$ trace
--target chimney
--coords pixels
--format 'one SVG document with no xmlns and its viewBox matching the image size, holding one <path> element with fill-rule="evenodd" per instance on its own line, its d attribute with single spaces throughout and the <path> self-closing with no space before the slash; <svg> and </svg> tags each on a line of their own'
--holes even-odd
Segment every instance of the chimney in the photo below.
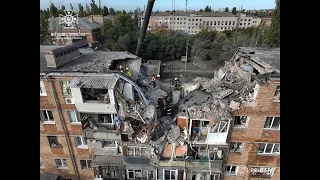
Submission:
<svg viewBox="0 0 320 180">
<path fill-rule="evenodd" d="M 76 59 L 81 56 L 78 46 L 75 44 L 74 43 L 61 47 L 59 47 L 55 49 L 50 50 L 45 52 L 45 58 L 47 63 L 47 67 L 56 68 L 57 68 L 67 63 Z"/>
</svg>

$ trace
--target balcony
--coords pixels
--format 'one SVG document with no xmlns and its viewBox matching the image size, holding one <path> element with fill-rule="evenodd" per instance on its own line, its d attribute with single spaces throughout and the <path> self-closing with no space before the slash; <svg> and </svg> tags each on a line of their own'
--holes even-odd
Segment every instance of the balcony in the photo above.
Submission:
<svg viewBox="0 0 320 180">
<path fill-rule="evenodd" d="M 213 125 L 210 125 L 210 122 L 206 120 L 192 120 L 190 121 L 189 130 L 189 134 L 191 138 L 191 141 L 196 144 L 200 144 L 221 145 L 227 145 L 226 141 L 228 134 L 230 124 L 230 120 L 221 120 L 217 123 Z"/>
<path fill-rule="evenodd" d="M 116 83 L 117 83 L 118 77 L 112 76 L 107 76 L 105 77 L 78 77 L 71 81 L 68 86 L 70 87 L 74 100 L 76 107 L 79 112 L 90 113 L 112 114 L 116 114 L 117 112 L 115 104 L 114 90 L 113 89 Z"/>
</svg>

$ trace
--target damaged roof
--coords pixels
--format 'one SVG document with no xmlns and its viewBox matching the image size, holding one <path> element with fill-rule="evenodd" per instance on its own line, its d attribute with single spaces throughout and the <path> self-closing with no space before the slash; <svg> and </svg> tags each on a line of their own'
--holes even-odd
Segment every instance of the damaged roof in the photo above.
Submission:
<svg viewBox="0 0 320 180">
<path fill-rule="evenodd" d="M 247 47 L 240 47 L 239 50 L 240 53 L 239 54 L 240 56 L 245 55 L 249 56 L 251 60 L 254 60 L 258 62 L 258 63 L 266 68 L 269 68 L 269 66 L 274 69 L 280 74 L 280 48 L 255 48 L 255 49 Z"/>
<path fill-rule="evenodd" d="M 108 68 L 113 60 L 128 59 L 141 59 L 136 56 L 128 52 L 101 51 L 94 51 L 88 48 L 80 48 L 79 50 L 81 54 L 82 55 L 78 58 L 61 66 L 57 68 L 53 68 L 47 67 L 47 64 L 45 56 L 45 52 L 49 50 L 53 50 L 54 49 L 64 47 L 62 46 L 40 46 L 40 72 L 45 72 L 43 73 L 52 72 L 117 72 Z"/>
<path fill-rule="evenodd" d="M 69 83 L 68 87 L 76 87 L 87 88 L 106 89 L 113 89 L 116 84 L 118 77 L 116 76 L 111 76 L 109 77 L 77 77 Z"/>
</svg>

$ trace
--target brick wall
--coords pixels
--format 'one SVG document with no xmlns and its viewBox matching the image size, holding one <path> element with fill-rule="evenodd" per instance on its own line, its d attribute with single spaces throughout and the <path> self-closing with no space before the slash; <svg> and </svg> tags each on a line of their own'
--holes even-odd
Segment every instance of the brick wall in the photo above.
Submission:
<svg viewBox="0 0 320 180">
<path fill-rule="evenodd" d="M 250 177 L 246 167 L 249 167 L 249 172 L 251 166 L 258 166 L 277 167 L 271 179 L 280 179 L 280 156 L 262 156 L 257 155 L 258 150 L 260 142 L 265 142 L 280 143 L 280 130 L 265 130 L 264 127 L 267 116 L 268 117 L 280 116 L 280 102 L 273 102 L 273 97 L 276 89 L 276 85 L 271 85 L 267 86 L 263 85 L 260 85 L 256 99 L 250 106 L 242 106 L 239 110 L 234 113 L 235 116 L 239 115 L 244 116 L 250 116 L 247 128 L 233 128 L 230 139 L 231 142 L 243 142 L 242 152 L 229 152 L 227 164 L 240 166 L 239 167 L 237 176 L 231 176 L 225 175 L 224 180 L 262 179 L 266 178 L 258 178 Z"/>
<path fill-rule="evenodd" d="M 47 94 L 47 96 L 40 96 L 40 110 L 51 110 L 56 124 L 45 124 L 40 121 L 40 156 L 42 159 L 43 164 L 43 168 L 40 168 L 40 173 L 45 173 L 58 174 L 65 178 L 74 178 L 74 171 L 73 166 L 67 145 L 65 135 L 63 131 L 61 122 L 58 111 L 55 106 L 53 96 L 50 87 L 49 82 L 45 81 L 40 76 L 40 80 L 43 80 L 44 84 Z M 71 124 L 68 118 L 67 111 L 76 111 L 75 105 L 70 105 L 65 103 L 65 96 L 63 96 L 62 91 L 60 84 L 60 80 L 72 80 L 74 77 L 56 77 L 56 81 L 55 79 L 53 88 L 54 87 L 57 93 L 58 97 L 58 101 L 60 104 L 62 111 L 63 120 L 66 126 L 67 131 L 71 142 L 71 146 L 74 153 L 78 171 L 81 179 L 93 179 L 94 175 L 93 170 L 89 170 L 81 169 L 80 160 L 85 159 L 91 159 L 89 149 L 84 149 L 76 148 L 74 137 L 77 136 L 85 136 L 81 124 Z M 51 148 L 48 141 L 47 136 L 57 136 L 58 142 L 63 146 L 60 148 Z M 67 160 L 68 169 L 57 169 L 55 161 L 55 159 L 59 158 L 63 158 Z"/>
</svg>

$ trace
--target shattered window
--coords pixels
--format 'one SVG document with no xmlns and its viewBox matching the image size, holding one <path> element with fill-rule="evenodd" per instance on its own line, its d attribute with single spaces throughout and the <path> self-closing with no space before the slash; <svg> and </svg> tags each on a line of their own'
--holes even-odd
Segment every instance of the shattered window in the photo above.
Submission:
<svg viewBox="0 0 320 180">
<path fill-rule="evenodd" d="M 267 117 L 264 127 L 265 129 L 269 129 L 278 130 L 280 129 L 280 117 Z"/>
<path fill-rule="evenodd" d="M 57 168 L 66 167 L 67 167 L 67 164 L 66 159 L 55 159 L 56 165 Z"/>
<path fill-rule="evenodd" d="M 100 89 L 86 88 L 82 88 L 81 91 L 84 102 L 87 101 L 102 101 L 108 103 L 110 103 L 110 97 L 109 99 L 108 89 Z"/>
<path fill-rule="evenodd" d="M 273 99 L 276 100 L 280 100 L 280 86 L 279 84 L 276 88 L 276 89 Z"/>
<path fill-rule="evenodd" d="M 235 116 L 234 127 L 237 128 L 246 128 L 247 126 L 247 122 L 249 118 L 249 116 Z"/>
<path fill-rule="evenodd" d="M 91 169 L 91 160 L 80 160 L 81 168 L 82 169 Z"/>
<path fill-rule="evenodd" d="M 102 145 L 102 148 L 116 148 L 117 146 L 117 145 L 116 141 L 101 141 Z"/>
<path fill-rule="evenodd" d="M 261 143 L 258 150 L 258 154 L 280 154 L 280 144 L 278 143 Z"/>
<path fill-rule="evenodd" d="M 57 136 L 47 136 L 50 147 L 62 147 L 61 144 L 58 143 Z"/>
<path fill-rule="evenodd" d="M 251 177 L 265 177 L 269 178 L 272 177 L 274 172 L 275 168 L 269 167 L 252 167 L 251 170 Z"/>
<path fill-rule="evenodd" d="M 225 170 L 226 175 L 236 175 L 237 174 L 236 170 L 237 172 L 237 166 L 231 165 L 227 165 L 226 168 L 226 172 Z"/>
<path fill-rule="evenodd" d="M 43 122 L 48 122 L 53 121 L 54 123 L 54 118 L 52 112 L 53 111 L 44 110 L 40 110 L 40 120 Z"/>
<path fill-rule="evenodd" d="M 242 142 L 230 142 L 230 152 L 241 152 L 242 150 Z"/>
</svg>

